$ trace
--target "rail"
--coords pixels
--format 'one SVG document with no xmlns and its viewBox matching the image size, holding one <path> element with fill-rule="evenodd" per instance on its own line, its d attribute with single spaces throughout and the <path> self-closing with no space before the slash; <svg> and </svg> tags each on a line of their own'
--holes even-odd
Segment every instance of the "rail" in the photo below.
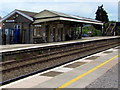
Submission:
<svg viewBox="0 0 120 90">
<path fill-rule="evenodd" d="M 55 47 L 47 47 L 46 51 L 45 52 L 47 53 L 42 53 L 39 55 L 32 57 L 31 58 L 22 60 L 16 61 L 13 60 L 12 62 L 2 63 L 2 67 L 4 67 L 0 70 L 0 74 L 1 72 L 3 76 L 3 82 L 0 83 L 3 84 L 4 84 L 14 80 L 19 79 L 22 77 L 25 77 L 34 73 L 40 72 L 50 68 L 52 68 L 63 64 L 77 59 L 80 58 L 87 56 L 91 54 L 96 53 L 109 48 L 117 46 L 120 44 L 120 38 L 113 39 L 103 40 L 94 41 L 85 43 L 78 43 L 63 45 Z M 41 50 L 45 50 L 45 47 L 44 49 Z"/>
</svg>

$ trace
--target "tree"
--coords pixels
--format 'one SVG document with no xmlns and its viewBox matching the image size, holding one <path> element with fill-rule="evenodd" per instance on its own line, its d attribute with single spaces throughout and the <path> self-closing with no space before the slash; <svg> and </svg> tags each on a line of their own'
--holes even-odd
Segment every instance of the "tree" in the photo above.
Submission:
<svg viewBox="0 0 120 90">
<path fill-rule="evenodd" d="M 108 16 L 106 11 L 104 10 L 103 5 L 99 6 L 98 7 L 98 8 L 95 14 L 96 14 L 96 15 L 95 19 L 100 21 L 104 23 L 107 23 L 109 21 Z M 95 28 L 100 30 L 101 28 L 101 26 L 99 25 L 94 25 Z"/>
<path fill-rule="evenodd" d="M 103 5 L 99 6 L 98 7 L 98 8 L 96 12 L 96 18 L 95 19 L 103 22 L 106 23 L 109 21 L 108 16 L 106 11 L 104 10 Z"/>
</svg>

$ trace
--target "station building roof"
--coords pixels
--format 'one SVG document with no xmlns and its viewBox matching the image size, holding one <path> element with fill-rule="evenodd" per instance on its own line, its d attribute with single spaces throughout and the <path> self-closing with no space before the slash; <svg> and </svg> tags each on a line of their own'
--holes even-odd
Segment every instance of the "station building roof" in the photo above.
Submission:
<svg viewBox="0 0 120 90">
<path fill-rule="evenodd" d="M 73 15 L 69 15 L 67 14 L 54 11 L 49 10 L 46 10 L 42 11 L 34 16 L 35 19 L 36 17 L 36 20 L 32 23 L 35 24 L 43 22 L 52 21 L 58 20 L 69 21 L 78 22 L 92 24 L 97 24 L 102 25 L 104 24 L 100 21 L 94 19 L 82 17 Z"/>
<path fill-rule="evenodd" d="M 26 11 L 16 9 L 10 13 L 6 16 L 1 19 L 1 22 L 5 20 L 14 14 L 17 13 L 25 17 L 33 22 L 33 24 L 38 24 L 39 23 L 51 21 L 60 20 L 66 21 L 77 22 L 89 24 L 97 24 L 102 25 L 104 24 L 100 21 L 94 19 L 82 17 L 73 15 L 71 15 L 59 12 L 48 10 L 44 10 L 40 12 L 39 13 Z"/>
<path fill-rule="evenodd" d="M 32 12 L 26 11 L 16 9 L 1 19 L 1 22 L 5 20 L 16 13 L 17 13 L 23 16 L 32 21 L 33 21 L 33 15 L 34 17 L 37 13 L 36 12 Z"/>
</svg>

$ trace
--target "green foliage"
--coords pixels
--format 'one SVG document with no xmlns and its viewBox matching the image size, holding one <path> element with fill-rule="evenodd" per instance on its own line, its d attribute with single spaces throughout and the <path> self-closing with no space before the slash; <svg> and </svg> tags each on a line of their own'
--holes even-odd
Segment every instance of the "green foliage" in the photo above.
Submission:
<svg viewBox="0 0 120 90">
<path fill-rule="evenodd" d="M 101 36 L 102 34 L 102 32 L 101 31 L 96 29 L 92 26 L 85 26 L 84 28 L 83 26 L 82 35 L 87 34 L 89 36 Z M 90 32 L 91 32 L 91 33 L 90 34 Z"/>
<path fill-rule="evenodd" d="M 96 30 L 96 36 L 102 36 L 102 32 L 100 30 Z"/>
<path fill-rule="evenodd" d="M 75 27 L 76 31 L 77 31 L 81 30 L 80 29 L 78 26 L 76 29 Z"/>
</svg>

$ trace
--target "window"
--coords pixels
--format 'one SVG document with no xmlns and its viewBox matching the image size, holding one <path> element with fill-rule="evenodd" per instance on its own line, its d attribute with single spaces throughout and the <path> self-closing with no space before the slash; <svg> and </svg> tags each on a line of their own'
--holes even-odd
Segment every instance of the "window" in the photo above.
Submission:
<svg viewBox="0 0 120 90">
<path fill-rule="evenodd" d="M 34 36 L 42 36 L 42 30 L 41 25 L 35 25 L 34 30 Z"/>
<path fill-rule="evenodd" d="M 21 28 L 20 25 L 16 25 L 18 24 L 14 25 L 14 29 L 20 29 Z"/>
</svg>

